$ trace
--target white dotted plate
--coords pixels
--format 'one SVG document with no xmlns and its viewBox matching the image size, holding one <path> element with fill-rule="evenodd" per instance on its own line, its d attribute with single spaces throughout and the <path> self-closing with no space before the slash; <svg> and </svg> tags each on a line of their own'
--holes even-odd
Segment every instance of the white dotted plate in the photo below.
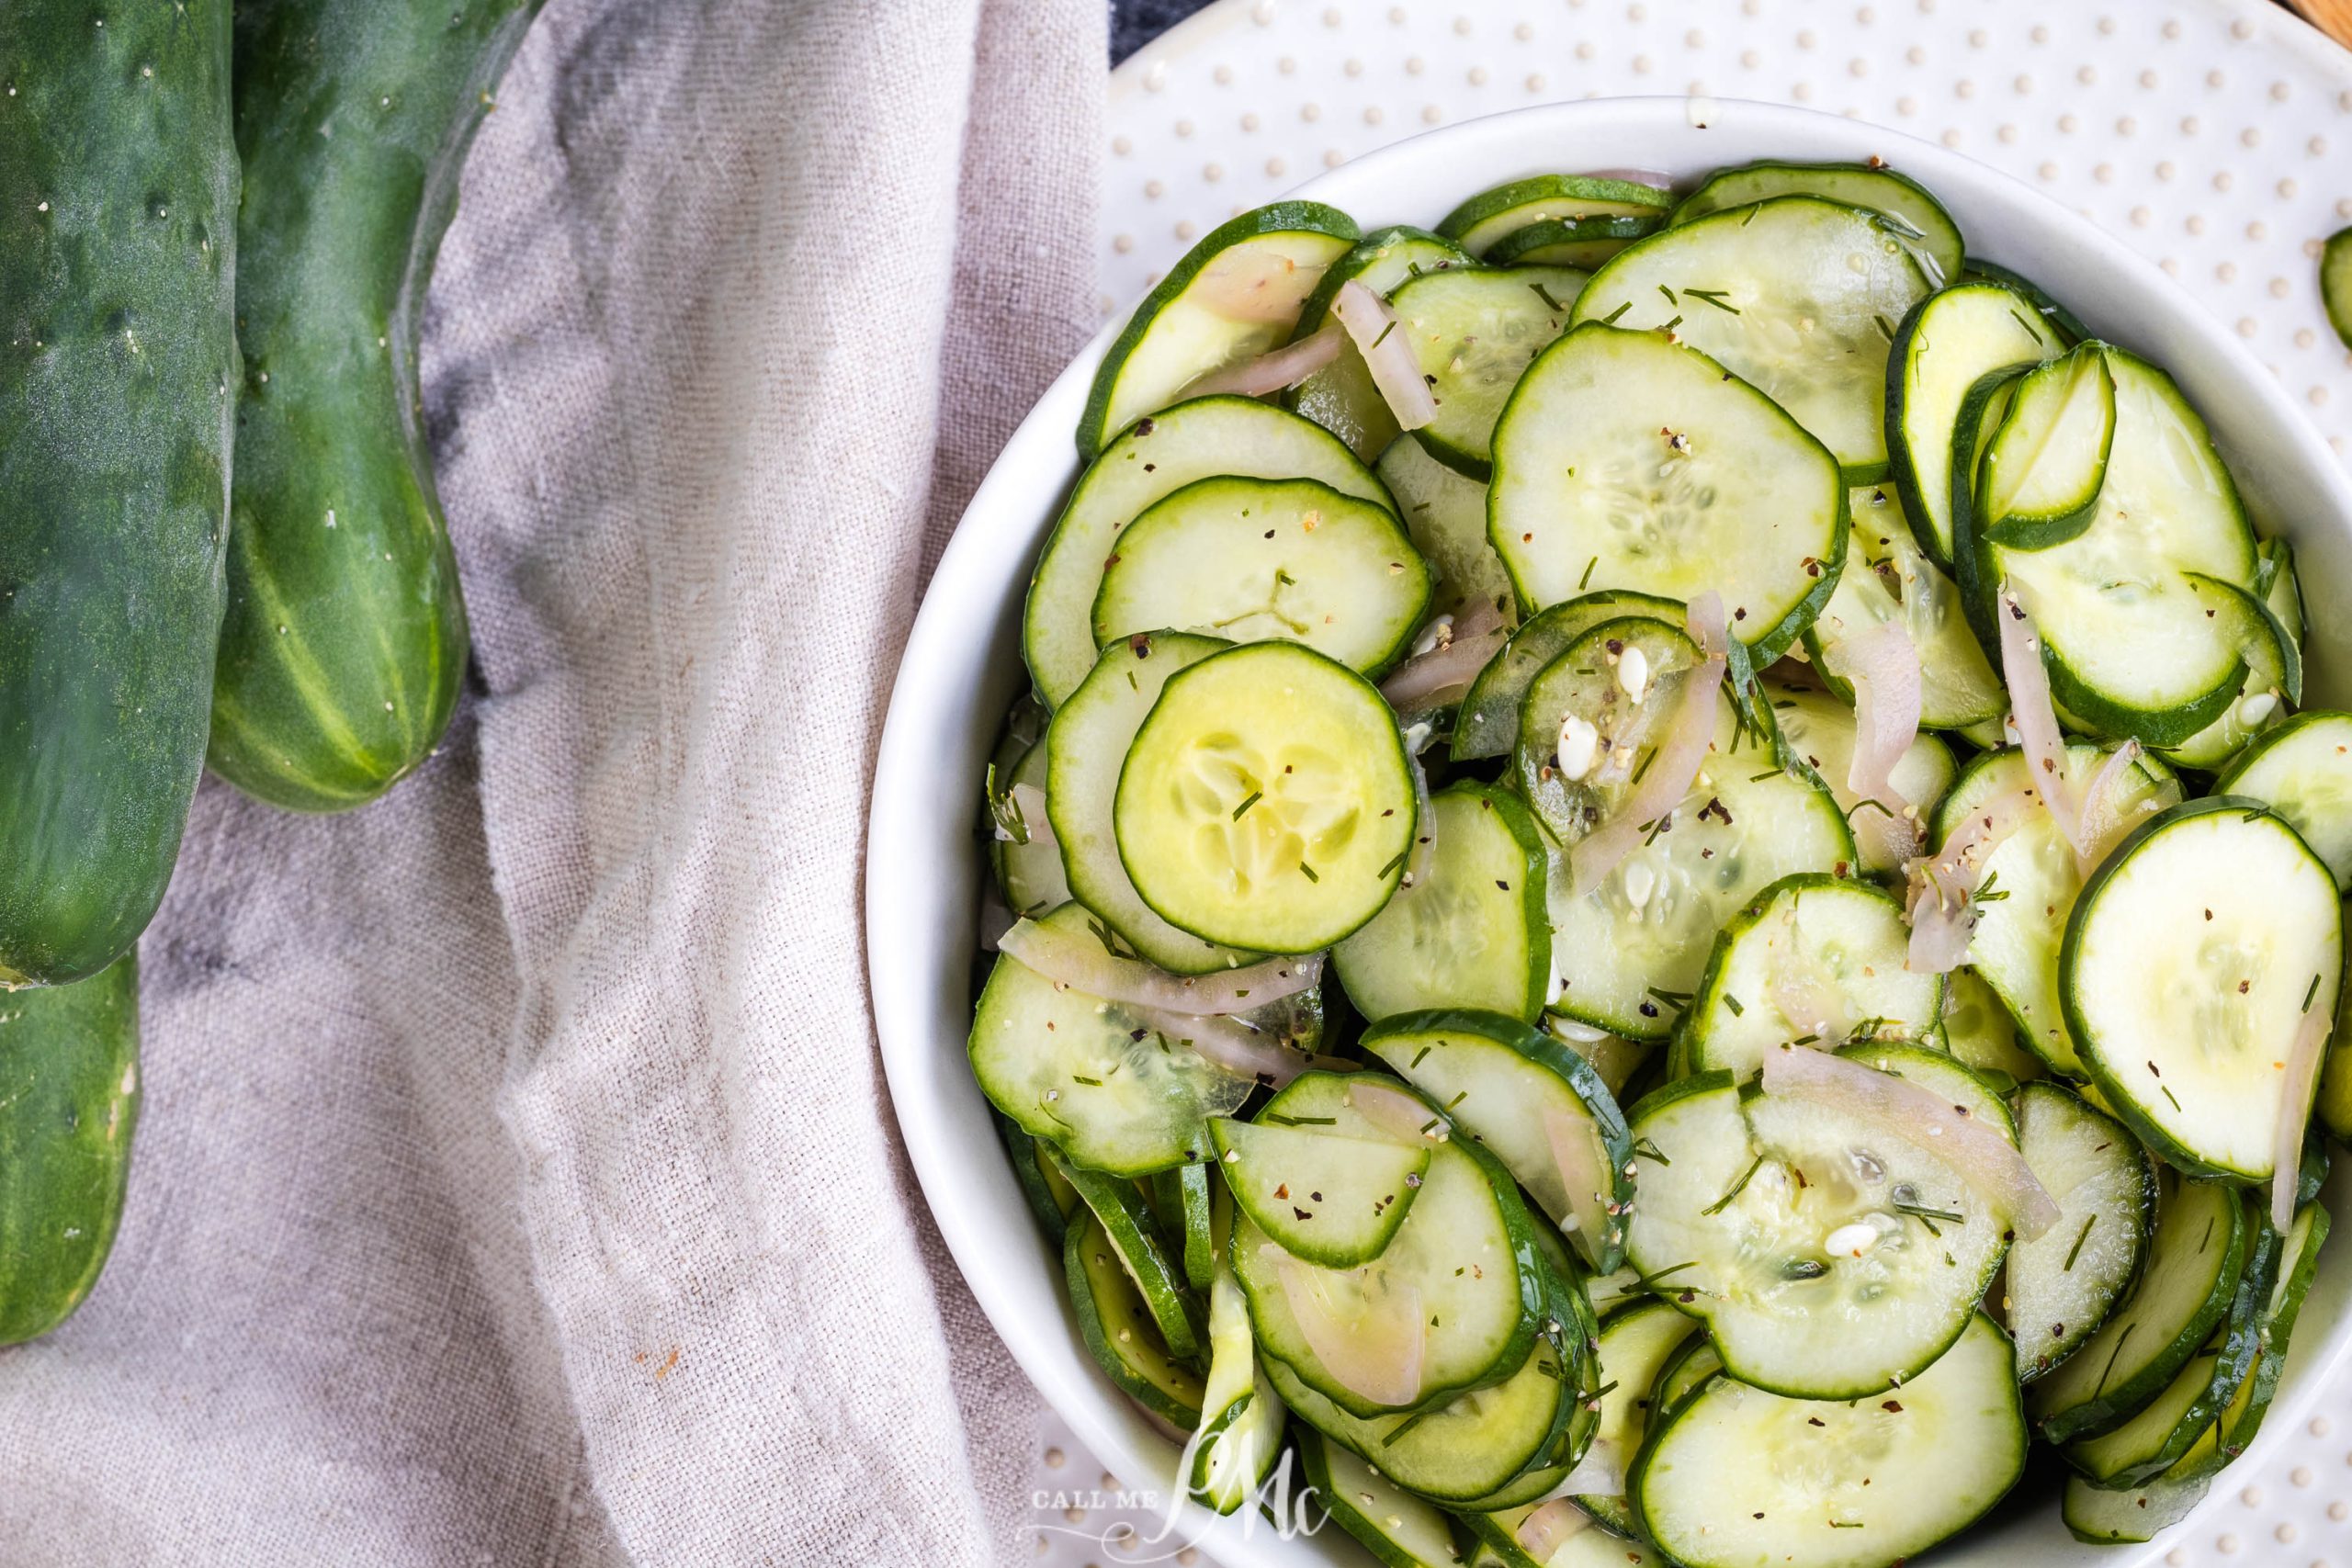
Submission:
<svg viewBox="0 0 2352 1568">
<path fill-rule="evenodd" d="M 1136 53 L 1111 75 L 1099 274 L 1104 316 L 1127 308 L 1206 228 L 1351 158 L 1435 126 L 1526 105 L 1614 95 L 1682 92 L 1805 105 L 1928 137 L 2046 188 L 2179 278 L 2251 344 L 2342 455 L 2352 447 L 2352 357 L 2329 329 L 2317 297 L 2315 255 L 2322 238 L 2352 221 L 2352 56 L 2264 0 L 1452 0 L 1448 3 L 1318 5 L 1301 0 L 1220 0 Z M 2352 1568 L 2352 1386 L 2329 1392 L 2288 1431 L 2278 1423 L 2169 1541 L 2164 1562 L 2183 1567 Z M 1035 1551 L 1046 1568 L 1114 1568 L 1122 1562 L 1171 1561 L 1148 1500 L 1125 1495 L 1055 1416 L 1040 1430 Z"/>
</svg>

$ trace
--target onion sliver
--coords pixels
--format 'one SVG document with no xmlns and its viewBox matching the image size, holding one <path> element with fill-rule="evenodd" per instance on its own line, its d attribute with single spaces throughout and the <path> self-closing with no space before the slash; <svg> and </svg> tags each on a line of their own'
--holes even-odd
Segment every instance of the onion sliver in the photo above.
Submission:
<svg viewBox="0 0 2352 1568">
<path fill-rule="evenodd" d="M 1435 420 L 1436 401 L 1406 335 L 1395 330 L 1400 321 L 1387 302 L 1359 280 L 1351 279 L 1340 287 L 1329 309 L 1355 342 L 1376 387 L 1402 431 L 1419 429 Z"/>
<path fill-rule="evenodd" d="M 2137 739 L 2128 739 L 2104 761 L 2088 784 L 2081 807 L 2080 839 L 2076 851 L 2078 871 L 2086 879 L 2130 825 L 2119 804 L 2125 780 L 2143 753 Z"/>
<path fill-rule="evenodd" d="M 1401 887 L 1416 887 L 1425 883 L 1434 861 L 1436 829 L 1433 806 L 1425 770 L 1416 750 L 1408 745 L 1406 756 L 1414 788 L 1416 806 L 1414 839 L 1401 880 Z"/>
<path fill-rule="evenodd" d="M 1233 1015 L 1192 1015 L 1129 1004 L 1142 1025 L 1182 1045 L 1188 1046 L 1211 1064 L 1237 1077 L 1251 1078 L 1269 1087 L 1281 1088 L 1306 1071 L 1353 1072 L 1358 1065 L 1349 1059 L 1312 1055 L 1285 1046 Z"/>
<path fill-rule="evenodd" d="M 2271 1209 L 2273 1227 L 2283 1235 L 2292 1221 L 2301 1171 L 2302 1148 L 2316 1078 L 2333 1021 L 2332 1010 L 2312 1007 L 2302 1014 L 2284 1069 L 2284 1096 L 2277 1134 Z"/>
<path fill-rule="evenodd" d="M 1357 1395 L 1376 1404 L 1403 1408 L 1420 1398 L 1426 1329 L 1419 1289 L 1408 1282 L 1395 1283 L 1381 1300 L 1381 1312 L 1343 1322 L 1332 1311 L 1316 1270 L 1270 1244 L 1260 1255 L 1272 1260 L 1286 1300 L 1311 1352 L 1336 1382 Z"/>
<path fill-rule="evenodd" d="M 1724 653 L 1711 653 L 1685 677 L 1673 719 L 1642 777 L 1611 820 L 1576 843 L 1569 852 L 1573 886 L 1579 895 L 1589 892 L 1641 843 L 1654 823 L 1678 807 L 1689 793 L 1713 745 L 1717 714 L 1716 700 L 1727 666 Z"/>
<path fill-rule="evenodd" d="M 1858 1062 L 1803 1046 L 1788 1045 L 1767 1053 L 1762 1071 L 1764 1091 L 1824 1104 L 1875 1124 L 1939 1158 L 2007 1220 L 2019 1236 L 2030 1241 L 2045 1234 L 2060 1218 L 2060 1210 L 2015 1146 L 1987 1122 L 1964 1114 L 1929 1090 Z"/>
<path fill-rule="evenodd" d="M 1431 1140 L 1445 1128 L 1444 1121 L 1419 1099 L 1385 1082 L 1369 1081 L 1351 1085 L 1346 1103 L 1381 1132 L 1403 1144 L 1417 1145 Z"/>
<path fill-rule="evenodd" d="M 1342 330 L 1329 323 L 1307 337 L 1256 357 L 1212 370 L 1184 388 L 1175 401 L 1225 393 L 1259 398 L 1295 386 L 1335 361 L 1346 340 Z"/>
<path fill-rule="evenodd" d="M 2064 777 L 2065 750 L 2041 653 L 2041 643 L 2030 616 L 2015 592 L 2005 581 L 1995 609 L 2004 678 L 2010 700 L 2013 720 L 2033 779 L 2064 839 L 2080 853 L 2082 844 L 2080 817 Z"/>
<path fill-rule="evenodd" d="M 1565 1495 L 1541 1505 L 1520 1522 L 1515 1537 L 1521 1549 L 1538 1564 L 1547 1563 L 1569 1540 L 1591 1527 L 1593 1520 Z M 1590 1495 L 1594 1489 L 1585 1487 L 1579 1495 Z M 1577 1473 L 1583 1472 L 1584 1465 L 1579 1464 Z"/>
<path fill-rule="evenodd" d="M 1612 1186 L 1604 1168 L 1605 1153 L 1589 1120 L 1574 1115 L 1555 1105 L 1545 1105 L 1543 1115 L 1544 1128 L 1553 1160 L 1563 1183 L 1569 1209 L 1565 1227 L 1575 1232 L 1588 1253 L 1597 1254 L 1608 1245 L 1610 1224 L 1607 1195 Z"/>
<path fill-rule="evenodd" d="M 1210 262 L 1188 291 L 1190 299 L 1230 321 L 1289 324 L 1296 321 L 1303 304 L 1321 269 L 1303 278 L 1298 262 L 1268 247 L 1246 244 L 1227 248 Z"/>
<path fill-rule="evenodd" d="M 1324 963 L 1321 953 L 1269 959 L 1251 965 L 1195 976 L 1177 976 L 1136 959 L 1114 956 L 1090 934 L 1056 929 L 1025 919 L 1016 924 L 1000 942 L 1000 949 L 1051 981 L 1103 999 L 1184 1014 L 1228 1014 L 1247 1011 L 1310 988 L 1320 981 Z"/>
<path fill-rule="evenodd" d="M 1911 840 L 1916 853 L 1913 806 L 1893 786 L 1893 773 L 1917 739 L 1921 713 L 1921 665 L 1917 649 L 1905 626 L 1890 620 L 1863 634 L 1842 641 L 1840 648 L 1855 698 L 1856 742 L 1849 771 L 1848 786 L 1860 798 L 1878 803 Z"/>
<path fill-rule="evenodd" d="M 1916 973 L 1946 973 L 1963 961 L 1975 918 L 1970 900 L 1979 882 L 1981 870 L 1997 847 L 2041 806 L 2041 792 L 2030 785 L 1997 794 L 1973 808 L 1935 852 L 1907 863 L 1910 886 L 1906 915 L 1913 929 L 1906 967 Z"/>
<path fill-rule="evenodd" d="M 1382 694 L 1399 714 L 1419 713 L 1459 700 L 1502 644 L 1507 630 L 1499 606 L 1481 598 L 1464 606 L 1442 629 L 1436 646 L 1398 664 L 1381 683 Z"/>
</svg>

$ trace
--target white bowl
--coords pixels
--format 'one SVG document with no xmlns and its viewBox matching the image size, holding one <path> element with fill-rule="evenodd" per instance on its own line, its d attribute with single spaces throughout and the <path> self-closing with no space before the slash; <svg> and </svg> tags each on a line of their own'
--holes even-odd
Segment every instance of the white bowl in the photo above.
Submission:
<svg viewBox="0 0 2352 1568">
<path fill-rule="evenodd" d="M 936 1222 L 981 1305 L 1027 1374 L 1094 1453 L 1129 1485 L 1171 1496 L 1175 1450 L 1091 1364 L 1062 1297 L 1060 1258 L 1038 1235 L 967 1062 L 981 859 L 973 834 L 981 775 L 1002 712 L 1023 682 L 1017 627 L 1029 571 L 1078 470 L 1072 433 L 1114 324 L 1047 389 L 978 489 L 941 562 L 907 646 L 878 758 L 867 854 L 867 942 L 874 1007 L 894 1109 Z M 2012 178 L 1927 142 L 1823 114 L 1734 100 L 1629 97 L 1535 107 L 1459 124 L 1374 152 L 1298 188 L 1351 213 L 1366 231 L 1397 221 L 1429 225 L 1476 189 L 1545 171 L 1631 167 L 1661 170 L 1685 181 L 1705 170 L 1764 157 L 1855 162 L 1877 154 L 1928 186 L 1960 222 L 1973 253 L 2031 276 L 2099 333 L 2170 369 L 2211 423 L 2261 529 L 2293 540 L 2312 623 L 2316 702 L 2344 703 L 2352 689 L 2352 484 L 2263 366 L 2186 291 L 2086 221 Z M 2164 1544 L 2127 1550 L 2075 1543 L 2048 1488 L 2017 1495 L 1937 1562 L 2136 1568 L 2158 1560 Z M 2286 1384 L 2267 1424 L 2275 1439 L 2352 1352 L 2352 1242 L 2338 1241 L 2303 1312 Z M 1224 1519 L 1183 1503 L 1166 1550 L 1194 1540 L 1227 1568 L 1286 1568 L 1369 1562 L 1336 1531 L 1286 1540 L 1253 1516 Z M 2335 1213 L 2347 1212 L 2346 1182 L 2328 1192 Z"/>
</svg>

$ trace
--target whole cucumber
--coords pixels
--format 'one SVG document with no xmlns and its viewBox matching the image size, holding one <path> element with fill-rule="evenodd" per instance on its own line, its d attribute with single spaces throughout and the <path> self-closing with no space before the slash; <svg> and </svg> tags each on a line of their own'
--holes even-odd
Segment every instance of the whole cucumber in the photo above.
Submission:
<svg viewBox="0 0 2352 1568">
<path fill-rule="evenodd" d="M 0 4 L 0 985 L 65 983 L 96 973 L 130 948 L 153 915 L 171 873 L 201 766 L 220 615 L 232 410 L 238 377 L 231 298 L 238 179 L 229 119 L 230 0 L 6 0 Z"/>
<path fill-rule="evenodd" d="M 107 1262 L 122 1210 L 140 1100 L 136 955 L 127 954 L 100 975 L 70 986 L 0 993 L 0 1346 L 23 1342 L 56 1327 L 85 1300 Z"/>
<path fill-rule="evenodd" d="M 497 80 L 538 7 L 534 0 L 239 0 L 235 7 L 235 128 L 245 173 L 236 308 L 246 357 L 245 396 L 239 411 L 227 612 L 214 690 L 210 766 L 246 793 L 288 808 L 332 812 L 374 800 L 428 757 L 450 720 L 468 661 L 468 624 L 423 429 L 417 357 L 421 312 L 440 240 L 455 212 L 461 164 Z"/>
</svg>

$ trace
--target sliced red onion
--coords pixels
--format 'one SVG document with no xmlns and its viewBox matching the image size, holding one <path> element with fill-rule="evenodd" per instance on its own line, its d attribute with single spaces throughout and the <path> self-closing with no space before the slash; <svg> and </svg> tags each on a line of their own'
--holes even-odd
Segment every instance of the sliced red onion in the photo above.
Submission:
<svg viewBox="0 0 2352 1568">
<path fill-rule="evenodd" d="M 1917 739 L 1921 711 L 1921 665 L 1917 650 L 1905 624 L 1890 620 L 1838 644 L 1845 675 L 1855 694 L 1856 742 L 1848 774 L 1848 787 L 1858 798 L 1878 802 L 1894 820 L 1909 824 L 1911 805 L 1893 784 L 1893 773 Z"/>
<path fill-rule="evenodd" d="M 1947 903 L 1934 901 L 1913 914 L 1905 968 L 1917 974 L 1949 974 L 1965 962 L 1975 925 L 1975 908 L 1964 899 Z"/>
<path fill-rule="evenodd" d="M 1623 167 L 1585 171 L 1585 178 L 1618 180 L 1649 186 L 1661 190 L 1671 189 L 1674 177 L 1667 172 L 1652 168 Z"/>
<path fill-rule="evenodd" d="M 1381 682 L 1382 694 L 1400 715 L 1421 713 L 1459 701 L 1504 641 L 1508 633 L 1499 606 L 1481 598 L 1464 604 L 1442 628 L 1434 646 L 1397 665 Z"/>
<path fill-rule="evenodd" d="M 1527 1555 L 1539 1564 L 1547 1564 L 1567 1541 L 1592 1526 L 1593 1520 L 1565 1495 L 1541 1505 L 1521 1520 L 1515 1533 L 1516 1540 Z M 1578 1495 L 1590 1495 L 1593 1489 L 1585 1487 Z"/>
<path fill-rule="evenodd" d="M 2005 1218 L 2021 1238 L 2032 1240 L 2046 1233 L 2060 1218 L 2060 1210 L 2015 1146 L 1990 1122 L 1964 1113 L 1924 1087 L 1852 1060 L 1804 1046 L 1786 1045 L 1766 1054 L 1762 1074 L 1764 1091 L 1824 1104 L 1870 1122 L 1936 1156 Z"/>
<path fill-rule="evenodd" d="M 2041 791 L 2030 784 L 1996 794 L 1973 809 L 1934 852 L 1908 863 L 1909 896 L 1906 910 L 1912 931 L 1906 967 L 1916 973 L 1947 973 L 1964 960 L 1976 916 L 1971 899 L 1991 854 L 2041 807 Z"/>
<path fill-rule="evenodd" d="M 1426 1328 L 1419 1290 L 1408 1281 L 1393 1281 L 1376 1302 L 1377 1310 L 1351 1314 L 1344 1321 L 1331 1308 L 1315 1270 L 1270 1243 L 1260 1256 L 1272 1262 L 1286 1300 L 1310 1351 L 1340 1386 L 1376 1404 L 1401 1408 L 1414 1404 L 1421 1394 Z"/>
<path fill-rule="evenodd" d="M 1112 955 L 1091 933 L 1046 926 L 1024 919 L 1004 934 L 999 948 L 1053 982 L 1103 999 L 1184 1014 L 1228 1014 L 1247 1011 L 1313 987 L 1321 979 L 1323 955 L 1271 958 L 1251 965 L 1195 976 L 1174 976 L 1139 960 Z"/>
<path fill-rule="evenodd" d="M 1397 1088 L 1375 1080 L 1351 1085 L 1347 1097 L 1348 1105 L 1383 1133 L 1401 1143 L 1417 1145 L 1430 1139 L 1444 1125 L 1425 1102 Z"/>
<path fill-rule="evenodd" d="M 1400 883 L 1402 888 L 1424 886 L 1433 863 L 1436 835 L 1433 806 L 1426 774 L 1416 747 L 1408 745 L 1405 752 L 1414 788 L 1416 803 L 1416 818 L 1413 840 Z"/>
<path fill-rule="evenodd" d="M 2332 1010 L 2313 1006 L 2303 1012 L 2283 1068 L 2285 1094 L 2277 1132 L 2271 1209 L 2273 1227 L 2283 1235 L 2291 1224 L 2300 1179 L 2302 1148 L 2316 1079 L 2333 1022 Z"/>
<path fill-rule="evenodd" d="M 1715 590 L 1703 591 L 1688 601 L 1686 606 L 1686 630 L 1707 658 L 1725 658 L 1728 650 L 1726 616 L 1720 595 Z"/>
<path fill-rule="evenodd" d="M 1213 370 L 1185 387 L 1176 400 L 1222 394 L 1261 397 L 1293 387 L 1335 361 L 1347 339 L 1338 325 L 1327 324 L 1307 337 L 1275 349 L 1264 355 Z"/>
<path fill-rule="evenodd" d="M 1243 244 L 1227 248 L 1208 264 L 1186 293 L 1188 299 L 1231 321 L 1289 324 L 1296 321 L 1303 304 L 1321 273 L 1321 268 L 1303 269 L 1295 259 L 1265 245 Z"/>
<path fill-rule="evenodd" d="M 1717 694 L 1728 666 L 1724 653 L 1711 651 L 1685 678 L 1672 721 L 1652 756 L 1646 772 L 1609 821 L 1577 842 L 1569 852 L 1573 887 L 1580 894 L 1590 892 L 1642 842 L 1657 821 L 1677 808 L 1689 793 L 1712 747 L 1717 718 Z M 1700 607 L 1694 600 L 1691 611 L 1695 626 Z"/>
<path fill-rule="evenodd" d="M 2076 851 L 2078 871 L 2086 879 L 2132 824 L 2121 806 L 2126 782 L 2143 751 L 2137 739 L 2128 739 L 2104 761 L 2088 784 L 2082 802 L 2080 824 L 2081 840 Z"/>
<path fill-rule="evenodd" d="M 1359 280 L 1351 279 L 1340 287 L 1329 309 L 1355 342 L 1376 387 L 1400 428 L 1408 431 L 1424 427 L 1436 417 L 1436 402 L 1405 333 L 1398 331 L 1399 320 L 1386 301 Z"/>
<path fill-rule="evenodd" d="M 1611 1218 L 1608 1212 L 1609 1195 L 1613 1187 L 1604 1168 L 1605 1154 L 1590 1119 L 1575 1115 L 1555 1105 L 1546 1105 L 1543 1113 L 1544 1128 L 1554 1163 L 1564 1186 L 1569 1211 L 1562 1227 L 1577 1235 L 1580 1250 L 1595 1256 L 1607 1246 Z"/>
<path fill-rule="evenodd" d="M 2064 779 L 2065 746 L 2054 709 L 2035 625 L 2018 596 L 2005 581 L 1996 609 L 2003 672 L 2011 703 L 2012 716 L 2032 777 L 2063 837 L 2080 852 L 2082 845 L 2079 814 Z"/>
<path fill-rule="evenodd" d="M 1308 1054 L 1284 1045 L 1234 1015 L 1195 1015 L 1127 1004 L 1140 1024 L 1193 1050 L 1205 1060 L 1235 1077 L 1251 1078 L 1274 1089 L 1283 1087 L 1307 1071 L 1356 1071 L 1357 1064 L 1348 1059 Z"/>
</svg>

